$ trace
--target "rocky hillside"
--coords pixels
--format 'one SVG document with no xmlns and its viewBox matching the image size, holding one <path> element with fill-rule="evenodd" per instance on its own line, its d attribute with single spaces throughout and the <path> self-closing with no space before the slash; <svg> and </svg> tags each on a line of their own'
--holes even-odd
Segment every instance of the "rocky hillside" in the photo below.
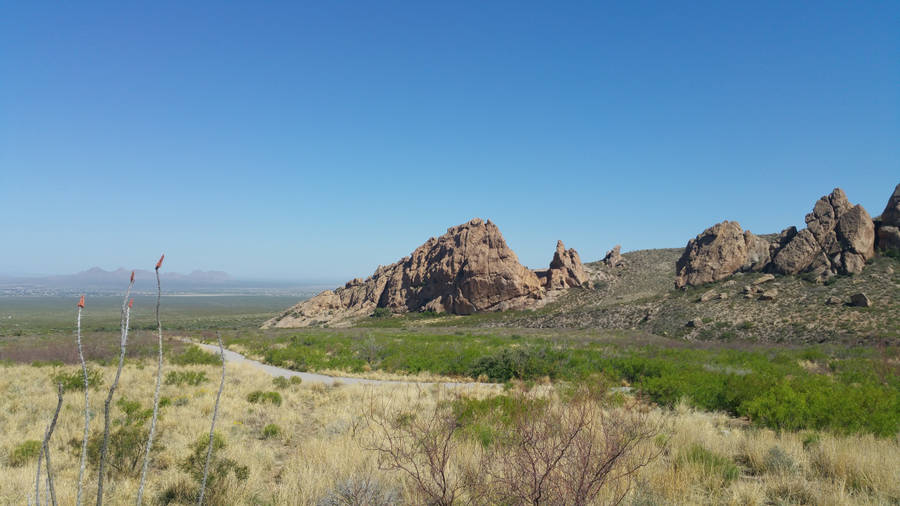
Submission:
<svg viewBox="0 0 900 506">
<path fill-rule="evenodd" d="M 535 272 L 520 264 L 516 255 L 507 245 L 497 226 L 489 220 L 485 222 L 476 218 L 467 223 L 451 228 L 439 238 L 432 237 L 408 256 L 391 265 L 379 267 L 370 278 L 351 280 L 342 287 L 324 292 L 291 308 L 266 323 L 264 327 L 298 327 L 319 325 L 340 326 L 351 325 L 355 319 L 371 315 L 378 307 L 393 313 L 424 311 L 465 315 L 480 312 L 487 312 L 538 306 L 566 289 L 589 284 L 589 278 L 575 249 L 568 249 L 559 241 L 549 269 Z"/>
</svg>

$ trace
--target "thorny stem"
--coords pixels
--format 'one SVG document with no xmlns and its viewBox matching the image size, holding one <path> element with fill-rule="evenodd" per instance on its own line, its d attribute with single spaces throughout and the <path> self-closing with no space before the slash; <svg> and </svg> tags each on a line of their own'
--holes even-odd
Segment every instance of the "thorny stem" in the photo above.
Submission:
<svg viewBox="0 0 900 506">
<path fill-rule="evenodd" d="M 83 372 L 84 388 L 84 430 L 78 478 L 76 506 L 80 506 L 82 501 L 83 481 L 83 477 L 86 465 L 87 446 L 89 434 L 89 422 L 90 420 L 88 396 L 89 380 L 85 361 L 83 351 L 81 336 L 81 324 L 82 308 L 79 306 L 77 320 L 77 340 L 78 350 Z"/>
<path fill-rule="evenodd" d="M 221 379 L 212 417 L 208 448 L 199 498 L 198 505 L 202 506 L 203 502 L 208 475 L 209 466 L 213 450 L 214 438 L 214 429 L 218 411 L 220 398 L 224 388 L 226 373 L 226 369 L 224 351 L 221 337 L 218 331 L 216 334 L 220 350 L 220 354 L 222 361 L 222 372 Z"/>
<path fill-rule="evenodd" d="M 161 287 L 159 270 L 163 260 L 164 256 L 160 258 L 155 268 L 158 291 L 156 307 L 156 317 L 158 329 L 158 364 L 154 397 L 153 411 L 148 439 L 145 448 L 145 453 L 139 488 L 136 503 L 139 506 L 141 505 L 146 479 L 156 426 L 158 414 L 159 398 L 163 360 L 162 336 L 160 316 Z"/>
<path fill-rule="evenodd" d="M 130 306 L 128 302 L 130 293 L 134 283 L 133 275 L 123 300 L 121 325 L 120 352 L 118 365 L 115 377 L 110 389 L 104 405 L 104 435 L 100 455 L 98 481 L 97 506 L 101 506 L 103 501 L 103 485 L 107 451 L 108 449 L 110 420 L 109 417 L 110 405 L 119 381 L 125 357 L 130 317 Z"/>
</svg>

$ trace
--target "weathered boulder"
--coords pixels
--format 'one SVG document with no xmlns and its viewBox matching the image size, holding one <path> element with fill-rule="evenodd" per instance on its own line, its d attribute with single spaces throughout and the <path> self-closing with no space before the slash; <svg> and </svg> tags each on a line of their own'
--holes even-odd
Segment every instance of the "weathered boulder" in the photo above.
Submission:
<svg viewBox="0 0 900 506">
<path fill-rule="evenodd" d="M 714 299 L 718 297 L 718 296 L 717 292 L 713 290 L 709 290 L 701 295 L 699 298 L 699 302 L 707 302 Z"/>
<path fill-rule="evenodd" d="M 775 276 L 771 274 L 764 274 L 757 279 L 752 282 L 752 285 L 760 285 L 764 283 L 766 283 L 775 279 Z"/>
<path fill-rule="evenodd" d="M 583 286 L 587 287 L 590 286 L 590 278 L 584 267 L 576 250 L 572 249 L 566 250 L 563 241 L 559 240 L 552 260 L 549 269 L 539 272 L 538 275 L 543 281 L 545 288 L 549 290 L 557 290 Z"/>
<path fill-rule="evenodd" d="M 535 273 L 519 263 L 515 254 L 507 245 L 496 225 L 476 218 L 467 223 L 451 228 L 442 237 L 430 239 L 406 257 L 391 265 L 378 267 L 373 275 L 364 280 L 356 279 L 333 291 L 329 290 L 296 305 L 265 323 L 263 327 L 298 327 L 326 323 L 333 326 L 349 324 L 353 319 L 370 314 L 377 307 L 385 307 L 396 313 L 425 310 L 462 314 L 522 307 L 542 297 L 543 289 Z M 574 250 L 564 251 L 560 259 L 567 275 L 576 279 L 586 275 Z"/>
<path fill-rule="evenodd" d="M 886 250 L 900 250 L 900 184 L 898 184 L 888 201 L 884 210 L 881 215 L 877 229 L 877 240 L 879 249 Z"/>
<path fill-rule="evenodd" d="M 826 299 L 825 304 L 828 305 L 839 305 L 843 303 L 843 301 L 840 297 L 834 296 L 830 296 Z"/>
<path fill-rule="evenodd" d="M 609 267 L 615 267 L 623 264 L 624 262 L 621 253 L 621 245 L 617 245 L 610 249 L 606 254 L 602 261 Z"/>
<path fill-rule="evenodd" d="M 690 285 L 694 286 L 724 279 L 741 269 L 747 262 L 747 244 L 742 230 L 738 222 L 724 221 L 709 228 L 688 242 L 684 252 L 676 264 L 676 274 L 675 287 L 680 288 Z"/>
<path fill-rule="evenodd" d="M 838 274 L 861 273 L 866 261 L 874 255 L 874 224 L 871 218 L 861 205 L 851 205 L 842 189 L 836 187 L 833 192 L 819 199 L 814 206 L 813 211 L 806 216 L 807 228 L 799 232 L 773 255 L 772 270 L 784 274 L 797 274 L 803 272 L 812 272 L 822 277 Z"/>
<path fill-rule="evenodd" d="M 778 291 L 777 289 L 771 289 L 762 292 L 759 297 L 759 301 L 772 301 L 777 297 Z"/>
<path fill-rule="evenodd" d="M 850 303 L 852 306 L 863 307 L 871 307 L 872 303 L 869 297 L 864 293 L 857 293 L 850 296 Z"/>
</svg>

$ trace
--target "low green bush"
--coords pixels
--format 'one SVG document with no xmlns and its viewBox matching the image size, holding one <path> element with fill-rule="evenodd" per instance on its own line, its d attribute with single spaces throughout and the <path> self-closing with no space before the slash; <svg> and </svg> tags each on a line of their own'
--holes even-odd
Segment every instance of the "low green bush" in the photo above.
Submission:
<svg viewBox="0 0 900 506">
<path fill-rule="evenodd" d="M 84 372 L 80 367 L 69 372 L 59 371 L 54 373 L 51 378 L 53 384 L 62 384 L 65 392 L 74 391 L 84 391 Z M 96 390 L 103 382 L 102 372 L 100 370 L 87 367 L 88 385 L 89 387 Z"/>
<path fill-rule="evenodd" d="M 37 458 L 41 451 L 42 441 L 32 440 L 27 440 L 14 447 L 9 456 L 8 462 L 11 467 L 21 467 L 25 465 L 30 461 Z"/>
<path fill-rule="evenodd" d="M 384 318 L 392 316 L 392 312 L 389 308 L 383 307 L 376 307 L 372 314 L 372 317 L 377 318 Z"/>
<path fill-rule="evenodd" d="M 285 389 L 293 385 L 298 385 L 302 383 L 302 379 L 298 376 L 285 377 L 281 376 L 277 376 L 273 378 L 273 384 L 276 388 L 281 389 Z"/>
<path fill-rule="evenodd" d="M 207 352 L 195 345 L 191 345 L 182 352 L 171 357 L 171 362 L 177 365 L 221 365 L 221 358 L 215 354 Z"/>
<path fill-rule="evenodd" d="M 180 386 L 186 384 L 192 386 L 197 386 L 207 381 L 206 373 L 202 371 L 171 371 L 166 374 L 165 383 L 167 385 L 175 385 Z"/>
<path fill-rule="evenodd" d="M 249 467 L 241 465 L 235 460 L 220 456 L 226 445 L 226 440 L 220 433 L 215 432 L 212 439 L 212 456 L 209 463 L 209 469 L 204 498 L 206 504 L 227 504 L 230 487 L 245 482 L 249 477 Z M 174 504 L 194 504 L 198 502 L 200 485 L 202 483 L 210 441 L 209 432 L 200 436 L 192 446 L 192 451 L 179 465 L 180 469 L 189 474 L 194 483 L 184 480 L 168 487 L 159 495 L 158 502 L 163 505 Z"/>
<path fill-rule="evenodd" d="M 265 403 L 267 402 L 279 407 L 282 403 L 282 397 L 280 393 L 272 391 L 265 392 L 263 391 L 254 391 L 247 395 L 247 401 L 251 403 Z"/>
<path fill-rule="evenodd" d="M 278 425 L 274 424 L 267 424 L 262 431 L 262 439 L 268 439 L 275 438 L 281 435 L 282 431 Z"/>
</svg>

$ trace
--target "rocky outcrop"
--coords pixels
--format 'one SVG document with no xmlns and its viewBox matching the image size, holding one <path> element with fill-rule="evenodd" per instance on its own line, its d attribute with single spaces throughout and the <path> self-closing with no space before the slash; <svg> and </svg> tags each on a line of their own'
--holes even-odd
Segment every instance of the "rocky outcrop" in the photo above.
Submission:
<svg viewBox="0 0 900 506">
<path fill-rule="evenodd" d="M 837 187 L 832 193 L 819 199 L 811 212 L 806 217 L 807 228 L 798 232 L 795 227 L 787 228 L 770 241 L 743 230 L 737 222 L 726 221 L 709 228 L 688 243 L 682 256 L 676 264 L 676 287 L 694 286 L 721 280 L 739 271 L 750 272 L 764 271 L 785 274 L 812 272 L 823 278 L 836 274 L 860 273 L 874 253 L 875 230 L 873 221 L 862 206 L 851 204 L 842 190 Z"/>
<path fill-rule="evenodd" d="M 342 287 L 325 291 L 290 308 L 282 314 L 266 322 L 263 327 L 298 327 L 321 324 L 333 326 L 348 325 L 356 318 L 369 315 L 378 307 L 387 308 L 396 313 L 425 310 L 463 314 L 523 307 L 541 298 L 543 294 L 542 284 L 535 273 L 519 263 L 517 256 L 507 245 L 496 225 L 490 221 L 474 220 L 449 229 L 442 237 L 430 239 L 406 257 L 391 265 L 380 266 L 370 278 L 352 280 Z M 568 285 L 586 275 L 575 250 L 564 250 L 560 244 L 557 249 L 562 280 Z"/>
<path fill-rule="evenodd" d="M 617 245 L 610 249 L 606 254 L 602 260 L 606 266 L 611 267 L 615 267 L 623 264 L 624 262 L 623 258 L 621 254 L 621 245 Z"/>
<path fill-rule="evenodd" d="M 563 241 L 559 240 L 553 258 L 548 269 L 537 273 L 539 277 L 543 282 L 543 286 L 548 290 L 560 290 L 575 287 L 590 286 L 590 278 L 584 267 L 576 250 L 572 249 L 566 250 Z"/>
<path fill-rule="evenodd" d="M 895 250 L 900 251 L 900 183 L 896 187 L 878 221 L 876 238 L 878 248 L 882 250 Z"/>
<path fill-rule="evenodd" d="M 681 288 L 690 285 L 694 286 L 724 279 L 741 270 L 760 269 L 765 266 L 765 258 L 768 258 L 768 243 L 749 232 L 745 234 L 738 222 L 724 221 L 709 228 L 688 242 L 684 252 L 676 264 L 676 277 L 675 286 Z M 751 261 L 751 251 L 754 257 Z"/>
<path fill-rule="evenodd" d="M 874 224 L 871 218 L 861 205 L 851 205 L 842 189 L 836 188 L 831 194 L 824 196 L 817 201 L 812 212 L 806 216 L 807 227 L 790 240 L 773 256 L 772 270 L 784 274 L 797 274 L 803 272 L 812 272 L 821 277 L 827 277 L 834 274 L 860 273 L 864 267 L 867 259 L 874 257 Z"/>
</svg>

